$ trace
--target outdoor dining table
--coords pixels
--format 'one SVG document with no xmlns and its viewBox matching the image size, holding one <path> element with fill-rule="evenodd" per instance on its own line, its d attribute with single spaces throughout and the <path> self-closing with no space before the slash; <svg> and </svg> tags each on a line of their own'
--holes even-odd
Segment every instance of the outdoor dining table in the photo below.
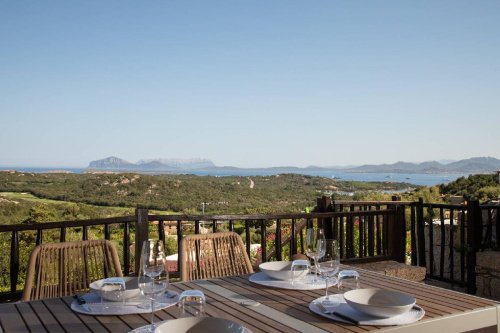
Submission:
<svg viewBox="0 0 500 333">
<path fill-rule="evenodd" d="M 228 319 L 239 323 L 253 332 L 362 332 L 380 331 L 440 333 L 472 331 L 477 332 L 494 332 L 499 333 L 500 303 L 477 297 L 420 283 L 387 276 L 374 272 L 359 269 L 362 287 L 376 287 L 404 292 L 415 297 L 418 303 L 425 311 L 425 317 L 415 323 L 399 326 L 359 326 L 335 321 L 316 314 L 309 310 L 309 303 L 324 295 L 325 289 L 305 290 L 276 289 L 254 284 L 248 280 L 249 275 L 229 277 L 214 279 L 172 283 L 168 289 L 179 292 L 191 289 L 203 290 L 207 299 L 206 315 Z M 71 310 L 72 296 L 35 301 L 0 304 L 0 332 L 126 332 L 149 323 L 150 314 L 132 314 L 117 316 L 96 316 L 77 313 Z M 174 319 L 180 317 L 180 311 L 177 305 L 155 312 L 156 321 Z M 337 288 L 331 287 L 332 293 Z"/>
</svg>

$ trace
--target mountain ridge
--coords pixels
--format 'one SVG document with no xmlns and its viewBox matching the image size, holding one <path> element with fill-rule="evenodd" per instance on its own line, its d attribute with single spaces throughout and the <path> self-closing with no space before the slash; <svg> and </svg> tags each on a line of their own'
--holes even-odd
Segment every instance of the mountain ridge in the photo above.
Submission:
<svg viewBox="0 0 500 333">
<path fill-rule="evenodd" d="M 272 167 L 264 168 L 242 168 L 230 166 L 216 166 L 211 160 L 199 158 L 185 159 L 144 159 L 140 160 L 136 163 L 132 163 L 123 159 L 113 156 L 90 162 L 87 171 L 102 171 L 161 172 L 184 172 L 198 170 L 210 171 L 211 170 L 274 170 L 277 172 L 286 173 L 287 171 L 314 170 L 325 170 L 340 171 L 357 173 L 470 173 L 483 173 L 500 171 L 500 160 L 493 157 L 475 157 L 456 161 L 444 164 L 437 161 L 427 161 L 419 163 L 413 163 L 400 161 L 392 164 L 370 164 L 353 167 L 330 167 L 310 166 L 303 168 L 291 166 Z"/>
</svg>

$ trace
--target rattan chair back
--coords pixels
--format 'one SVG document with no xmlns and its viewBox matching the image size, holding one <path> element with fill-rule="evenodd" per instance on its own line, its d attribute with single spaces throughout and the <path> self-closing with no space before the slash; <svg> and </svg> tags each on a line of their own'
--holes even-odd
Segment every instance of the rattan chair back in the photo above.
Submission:
<svg viewBox="0 0 500 333">
<path fill-rule="evenodd" d="M 115 276 L 122 276 L 121 266 L 115 246 L 109 240 L 88 240 L 86 241 L 66 242 L 40 245 L 35 247 L 30 256 L 26 281 L 22 299 L 24 301 L 66 296 L 88 291 L 90 283 L 103 278 Z"/>
<path fill-rule="evenodd" d="M 183 281 L 215 278 L 253 273 L 252 265 L 247 254 L 241 237 L 235 232 L 219 232 L 219 233 L 188 235 L 182 239 L 182 268 L 181 277 Z"/>
</svg>

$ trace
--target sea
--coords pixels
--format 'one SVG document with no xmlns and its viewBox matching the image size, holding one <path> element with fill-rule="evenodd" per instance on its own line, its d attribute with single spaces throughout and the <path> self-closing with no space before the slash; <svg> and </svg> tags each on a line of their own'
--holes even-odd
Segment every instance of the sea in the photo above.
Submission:
<svg viewBox="0 0 500 333">
<path fill-rule="evenodd" d="M 346 172 L 334 170 L 300 169 L 293 169 L 287 170 L 281 168 L 277 170 L 271 169 L 225 169 L 203 170 L 190 171 L 182 174 L 191 174 L 201 176 L 216 176 L 220 177 L 227 176 L 241 176 L 245 177 L 256 176 L 268 176 L 285 173 L 290 173 L 308 175 L 347 181 L 380 182 L 399 182 L 422 186 L 430 186 L 449 183 L 460 177 L 469 177 L 468 173 L 441 173 L 437 174 L 427 173 L 422 174 L 414 173 L 360 173 Z M 84 173 L 87 168 L 75 168 L 53 167 L 49 168 L 39 167 L 0 167 L 0 170 L 12 170 L 37 173 L 44 173 L 58 171 L 65 171 L 78 174 Z"/>
</svg>

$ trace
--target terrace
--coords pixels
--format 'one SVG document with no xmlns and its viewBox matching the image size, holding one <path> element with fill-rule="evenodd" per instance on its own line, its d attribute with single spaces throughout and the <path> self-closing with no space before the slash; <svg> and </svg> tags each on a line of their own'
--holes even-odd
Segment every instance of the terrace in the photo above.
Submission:
<svg viewBox="0 0 500 333">
<path fill-rule="evenodd" d="M 123 275 L 136 275 L 139 264 L 135 257 L 143 240 L 156 237 L 172 245 L 173 253 L 178 253 L 178 262 L 171 265 L 170 278 L 178 282 L 182 268 L 182 238 L 188 234 L 197 234 L 208 227 L 211 232 L 236 231 L 242 236 L 246 250 L 256 270 L 259 263 L 277 260 L 289 260 L 293 254 L 304 253 L 306 227 L 323 228 L 327 238 L 337 239 L 340 245 L 341 261 L 342 265 L 352 265 L 364 273 L 364 268 L 372 269 L 379 262 L 396 262 L 403 268 L 418 267 L 425 272 L 425 282 L 441 282 L 454 289 L 462 290 L 470 294 L 476 294 L 479 286 L 483 296 L 498 297 L 498 288 L 485 288 L 486 284 L 492 285 L 477 266 L 479 255 L 495 249 L 500 231 L 499 205 L 480 205 L 476 200 L 465 204 L 444 204 L 424 203 L 422 199 L 415 202 L 401 201 L 395 196 L 392 201 L 333 201 L 328 197 L 318 198 L 316 208 L 312 213 L 251 215 L 152 215 L 145 209 L 137 209 L 135 215 L 96 220 L 72 221 L 0 226 L 0 235 L 4 244 L 3 254 L 10 257 L 9 266 L 0 268 L 10 279 L 4 283 L 0 299 L 4 302 L 16 301 L 21 297 L 28 254 L 34 246 L 44 243 L 46 239 L 55 237 L 61 242 L 77 239 L 85 240 L 100 235 L 118 245 Z M 401 275 L 401 269 L 396 269 L 396 274 L 377 268 L 387 275 Z M 256 238 L 260 246 L 258 251 L 254 251 Z M 167 233 L 175 229 L 175 235 Z M 499 252 L 491 252 L 496 256 Z"/>
</svg>

